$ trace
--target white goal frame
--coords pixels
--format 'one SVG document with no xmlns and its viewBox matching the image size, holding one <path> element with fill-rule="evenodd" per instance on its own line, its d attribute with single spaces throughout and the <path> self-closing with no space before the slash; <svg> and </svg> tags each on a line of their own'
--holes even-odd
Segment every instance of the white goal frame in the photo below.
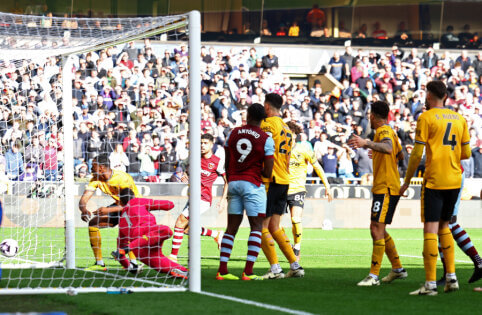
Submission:
<svg viewBox="0 0 482 315">
<path fill-rule="evenodd" d="M 105 48 L 152 36 L 185 26 L 188 26 L 189 42 L 189 139 L 190 143 L 189 166 L 189 201 L 190 205 L 189 258 L 189 281 L 188 290 L 195 292 L 201 292 L 201 245 L 200 236 L 201 232 L 200 217 L 201 179 L 200 181 L 201 161 L 200 139 L 201 135 L 200 121 L 201 80 L 200 74 L 201 20 L 199 11 L 191 11 L 184 16 L 188 19 L 163 26 L 132 36 L 123 37 L 96 45 L 87 47 L 70 48 L 67 52 L 53 51 L 52 55 L 61 56 L 63 67 L 62 73 L 63 93 L 62 107 L 63 111 L 64 141 L 65 229 L 65 258 L 63 269 L 76 270 L 75 216 L 79 214 L 74 198 L 74 171 L 73 142 L 66 139 L 73 139 L 73 130 L 74 124 L 73 117 L 71 84 L 73 79 L 72 68 L 74 55 Z M 0 295 L 19 294 L 39 294 L 66 293 L 72 295 L 79 293 L 108 292 L 113 293 L 127 293 L 126 289 L 107 287 L 90 287 L 73 288 L 9 288 L 0 290 Z M 136 277 L 136 281 L 147 284 L 151 283 L 160 287 L 151 287 L 127 288 L 128 292 L 160 292 L 187 291 L 186 287 L 179 286 L 167 287 L 161 287 L 162 284 Z M 38 268 L 52 267 L 51 263 L 33 267 Z M 33 268 L 29 264 L 18 268 Z M 123 278 L 122 276 L 113 274 L 114 278 Z"/>
</svg>

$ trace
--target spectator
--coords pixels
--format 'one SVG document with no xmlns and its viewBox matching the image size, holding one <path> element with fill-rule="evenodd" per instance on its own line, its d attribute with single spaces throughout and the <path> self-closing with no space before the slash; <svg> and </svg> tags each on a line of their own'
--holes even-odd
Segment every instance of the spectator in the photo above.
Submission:
<svg viewBox="0 0 482 315">
<path fill-rule="evenodd" d="M 175 171 L 172 175 L 169 180 L 170 182 L 183 183 L 188 183 L 188 179 L 187 178 L 182 167 L 178 166 L 179 167 L 176 167 Z"/>
<path fill-rule="evenodd" d="M 313 34 L 313 31 L 322 29 L 325 23 L 325 15 L 324 11 L 319 8 L 318 4 L 314 4 L 312 8 L 308 13 L 306 17 L 307 24 L 308 23 L 311 27 L 311 31 Z"/>
<path fill-rule="evenodd" d="M 338 52 L 335 52 L 330 60 L 328 64 L 327 72 L 331 74 L 336 80 L 341 81 L 347 73 L 346 65 L 345 61 L 341 58 Z"/>
<path fill-rule="evenodd" d="M 478 142 L 477 146 L 472 150 L 472 155 L 474 162 L 474 178 L 482 178 L 482 140 L 479 139 Z"/>
<path fill-rule="evenodd" d="M 140 174 L 142 178 L 147 179 L 151 176 L 155 176 L 158 174 L 157 173 L 154 167 L 154 158 L 152 153 L 151 152 L 151 148 L 147 145 L 141 145 L 141 150 L 138 154 L 138 156 L 137 156 L 140 161 Z"/>
<path fill-rule="evenodd" d="M 327 147 L 327 152 L 322 158 L 322 162 L 323 168 L 327 177 L 327 178 L 332 177 L 336 178 L 337 176 L 337 157 L 335 154 L 335 148 L 330 142 Z"/>
<path fill-rule="evenodd" d="M 129 160 L 127 156 L 123 150 L 123 148 L 122 144 L 118 143 L 118 145 L 117 143 L 115 149 L 116 150 L 111 153 L 110 153 L 109 157 L 111 168 L 111 169 L 126 172 L 127 168 L 129 164 Z"/>
<path fill-rule="evenodd" d="M 298 25 L 298 23 L 295 19 L 290 27 L 288 32 L 288 36 L 293 37 L 298 37 L 300 33 L 300 29 Z"/>
<path fill-rule="evenodd" d="M 267 55 L 265 55 L 262 59 L 262 65 L 264 69 L 270 69 L 274 67 L 278 68 L 279 66 L 278 61 L 278 57 L 274 55 L 274 53 L 272 48 L 271 47 L 268 51 Z"/>
<path fill-rule="evenodd" d="M 140 170 L 141 162 L 139 158 L 138 159 L 139 149 L 139 143 L 136 142 L 129 144 L 126 153 L 127 157 L 128 155 L 129 163 L 127 167 L 127 173 L 132 176 L 135 181 L 140 180 Z"/>
<path fill-rule="evenodd" d="M 357 177 L 361 177 L 366 174 L 371 173 L 373 173 L 372 159 L 369 156 L 369 149 L 364 148 L 360 148 L 356 150 L 356 154 L 353 160 L 356 166 L 356 169 Z"/>
<path fill-rule="evenodd" d="M 12 141 L 10 147 L 5 156 L 6 173 L 9 179 L 13 181 L 18 180 L 20 176 L 24 171 L 23 161 L 23 157 L 21 153 L 20 154 L 20 149 L 21 145 L 19 141 Z"/>
<path fill-rule="evenodd" d="M 372 37 L 376 39 L 388 39 L 386 30 L 382 29 L 381 26 L 380 22 L 376 21 L 378 22 L 375 22 L 374 27 L 375 28 L 373 32 L 372 33 Z"/>
<path fill-rule="evenodd" d="M 48 139 L 48 143 L 44 152 L 45 156 L 44 171 L 45 181 L 56 181 L 58 173 L 58 151 L 59 149 L 56 137 L 52 136 Z"/>
</svg>

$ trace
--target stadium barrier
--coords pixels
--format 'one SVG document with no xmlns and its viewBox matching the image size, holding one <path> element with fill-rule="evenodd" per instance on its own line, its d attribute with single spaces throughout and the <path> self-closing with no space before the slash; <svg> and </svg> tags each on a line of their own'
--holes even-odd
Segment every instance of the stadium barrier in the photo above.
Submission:
<svg viewBox="0 0 482 315">
<path fill-rule="evenodd" d="M 335 199 L 331 204 L 324 197 L 324 185 L 307 185 L 307 192 L 303 217 L 303 225 L 308 228 L 321 228 L 324 220 L 328 218 L 332 223 L 334 228 L 369 228 L 371 201 L 371 186 L 349 185 L 332 185 L 332 192 Z M 41 188 L 41 193 L 34 196 L 28 196 L 33 183 L 18 182 L 11 185 L 12 192 L 4 195 L 4 226 L 17 226 L 29 221 L 25 218 L 35 216 L 40 220 L 39 224 L 43 227 L 58 227 L 63 226 L 63 216 L 58 214 L 45 211 L 43 204 L 63 193 L 59 184 L 50 184 Z M 154 212 L 159 222 L 173 227 L 177 217 L 182 210 L 188 198 L 188 185 L 173 183 L 168 184 L 138 183 L 137 185 L 142 195 L 151 198 L 172 200 L 175 205 L 175 210 L 167 212 L 159 211 Z M 399 204 L 391 228 L 418 228 L 422 227 L 420 220 L 420 186 L 411 186 L 407 191 L 407 197 L 402 198 Z M 482 228 L 482 200 L 462 200 L 459 215 L 459 220 L 466 228 Z M 215 197 L 212 208 L 201 217 L 202 226 L 221 228 L 226 227 L 226 210 L 219 212 L 216 207 L 219 197 Z M 88 203 L 88 208 L 92 210 L 112 203 L 112 199 L 98 192 Z M 77 183 L 74 188 L 75 196 L 75 205 L 77 205 L 86 183 Z M 80 219 L 80 213 L 76 208 L 75 227 L 83 227 L 87 224 Z M 222 185 L 215 185 L 213 191 L 214 196 L 222 196 Z M 480 193 L 481 180 L 473 180 L 467 187 L 478 187 Z M 290 216 L 285 216 L 282 223 L 286 227 L 291 227 Z M 246 219 L 242 226 L 249 226 Z M 19 203 L 21 211 L 16 210 Z M 60 203 L 58 209 L 63 209 Z"/>
</svg>

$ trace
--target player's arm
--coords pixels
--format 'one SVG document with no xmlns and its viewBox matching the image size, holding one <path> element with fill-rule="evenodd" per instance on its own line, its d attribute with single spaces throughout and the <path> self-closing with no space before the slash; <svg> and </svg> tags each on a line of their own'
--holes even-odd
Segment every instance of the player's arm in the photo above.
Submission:
<svg viewBox="0 0 482 315">
<path fill-rule="evenodd" d="M 228 180 L 226 174 L 227 173 L 225 173 L 221 175 L 224 181 L 223 192 L 220 200 L 217 206 L 219 212 L 223 211 L 226 208 L 227 204 L 228 185 Z"/>
<path fill-rule="evenodd" d="M 102 216 L 108 215 L 109 213 L 116 212 L 121 212 L 123 208 L 122 206 L 118 205 L 115 206 L 101 207 L 92 212 L 93 215 Z"/>
<path fill-rule="evenodd" d="M 327 197 L 330 203 L 333 199 L 331 192 L 330 184 L 329 183 L 327 179 L 323 169 L 316 158 L 315 153 L 311 150 L 309 151 L 307 155 L 307 159 L 309 163 L 313 166 L 313 168 L 322 181 L 325 187 L 325 197 Z"/>
<path fill-rule="evenodd" d="M 331 192 L 331 188 L 329 183 L 324 172 L 324 171 L 321 166 L 317 160 L 315 160 L 313 164 L 310 160 L 311 165 L 312 164 L 313 168 L 318 176 L 319 176 L 325 187 L 325 197 L 327 197 L 329 202 L 331 202 L 333 199 Z"/>
<path fill-rule="evenodd" d="M 464 123 L 463 130 L 462 141 L 461 159 L 466 159 L 470 158 L 471 154 L 470 143 L 470 136 L 468 130 L 466 120 Z"/>
<path fill-rule="evenodd" d="M 262 172 L 262 176 L 265 178 L 271 178 L 274 165 L 274 154 L 275 150 L 274 145 L 274 141 L 272 137 L 268 137 L 266 140 L 264 148 L 265 152 L 263 168 Z"/>
<path fill-rule="evenodd" d="M 174 208 L 174 204 L 172 201 L 166 200 L 158 200 L 142 198 L 139 198 L 140 202 L 144 202 L 148 204 L 147 205 L 146 208 L 150 211 L 154 211 L 159 210 L 168 211 Z"/>
<path fill-rule="evenodd" d="M 405 177 L 404 182 L 400 189 L 400 195 L 402 196 L 408 187 L 409 187 L 411 179 L 416 170 L 419 165 L 422 158 L 425 145 L 421 143 L 416 142 L 414 147 L 410 155 L 408 166 Z"/>
<path fill-rule="evenodd" d="M 86 189 L 80 199 L 79 204 L 79 208 L 81 212 L 81 219 L 86 222 L 88 222 L 91 216 L 91 212 L 87 210 L 87 204 L 90 199 L 93 195 L 95 191 Z"/>
<path fill-rule="evenodd" d="M 392 142 L 390 138 L 384 138 L 379 142 L 370 141 L 369 139 L 365 139 L 360 137 L 356 135 L 352 135 L 354 136 L 350 140 L 349 138 L 348 144 L 353 148 L 368 148 L 381 153 L 387 154 L 391 154 L 393 149 L 392 144 Z"/>
</svg>

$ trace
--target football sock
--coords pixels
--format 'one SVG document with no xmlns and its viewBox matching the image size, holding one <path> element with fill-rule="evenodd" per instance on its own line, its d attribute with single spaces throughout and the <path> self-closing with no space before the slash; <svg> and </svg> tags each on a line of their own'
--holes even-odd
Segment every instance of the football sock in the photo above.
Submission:
<svg viewBox="0 0 482 315">
<path fill-rule="evenodd" d="M 453 237 L 449 228 L 445 228 L 441 230 L 440 229 L 439 234 L 440 244 L 442 248 L 443 255 L 444 255 L 446 274 L 455 273 L 454 241 Z"/>
<path fill-rule="evenodd" d="M 446 267 L 445 258 L 442 251 L 442 248 L 439 241 L 438 246 L 438 250 L 440 257 L 443 267 L 444 271 L 444 273 L 443 271 L 444 278 L 447 272 Z"/>
<path fill-rule="evenodd" d="M 478 253 L 469 236 L 463 228 L 459 224 L 456 223 L 449 225 L 454 239 L 465 254 L 468 255 L 476 266 L 482 267 L 482 260 Z"/>
<path fill-rule="evenodd" d="M 392 265 L 392 269 L 401 269 L 402 265 L 399 256 L 394 242 L 392 238 L 388 233 L 387 235 L 384 240 L 385 240 L 385 252 L 388 258 Z"/>
<path fill-rule="evenodd" d="M 302 223 L 296 219 L 295 218 L 291 218 L 292 224 L 293 241 L 295 246 L 299 244 L 301 244 L 302 232 Z"/>
<path fill-rule="evenodd" d="M 261 246 L 261 231 L 251 231 L 251 232 L 248 239 L 248 249 L 246 263 L 245 267 L 244 272 L 247 275 L 252 275 L 253 273 L 253 268 L 255 262 L 256 262 Z"/>
<path fill-rule="evenodd" d="M 128 254 L 129 258 L 130 261 L 134 263 L 137 263 L 136 257 L 134 253 L 133 252 L 129 252 Z"/>
<path fill-rule="evenodd" d="M 213 237 L 213 238 L 217 236 L 218 232 L 214 230 L 209 229 L 202 227 L 201 228 L 201 235 L 204 236 L 209 236 Z"/>
<path fill-rule="evenodd" d="M 183 238 L 184 234 L 184 228 L 179 228 L 175 227 L 174 230 L 174 234 L 172 242 L 172 245 L 171 256 L 176 257 L 177 257 Z"/>
<path fill-rule="evenodd" d="M 280 229 L 276 231 L 275 231 L 272 235 L 274 239 L 277 243 L 284 255 L 288 260 L 290 264 L 297 261 L 297 257 L 294 254 L 290 241 L 285 232 L 284 229 Z"/>
<path fill-rule="evenodd" d="M 218 271 L 221 275 L 227 274 L 228 272 L 227 266 L 232 250 L 234 242 L 234 235 L 232 235 L 225 233 L 222 240 L 220 251 L 220 263 Z"/>
<path fill-rule="evenodd" d="M 270 265 L 277 264 L 278 264 L 278 259 L 275 248 L 275 244 L 273 238 L 268 229 L 263 228 L 262 231 L 261 243 L 261 247 L 270 264 Z"/>
<path fill-rule="evenodd" d="M 101 239 L 101 235 L 100 230 L 98 227 L 89 227 L 88 232 L 89 230 L 89 236 L 90 242 L 94 255 L 96 262 L 102 261 Z"/>
<path fill-rule="evenodd" d="M 385 250 L 385 239 L 379 239 L 381 240 L 377 240 L 373 241 L 372 258 L 371 263 L 370 274 L 374 275 L 378 277 L 379 274 L 382 261 Z"/>
<path fill-rule="evenodd" d="M 438 256 L 437 247 L 437 234 L 433 233 L 424 233 L 424 238 L 423 255 L 424 265 L 426 277 L 426 282 L 432 282 L 436 281 L 436 265 Z"/>
</svg>

